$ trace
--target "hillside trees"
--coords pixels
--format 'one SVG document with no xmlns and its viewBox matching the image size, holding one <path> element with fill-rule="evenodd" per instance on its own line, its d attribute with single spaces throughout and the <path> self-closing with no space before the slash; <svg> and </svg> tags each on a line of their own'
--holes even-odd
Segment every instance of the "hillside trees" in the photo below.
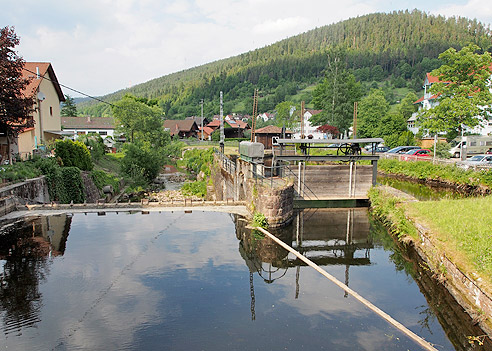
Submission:
<svg viewBox="0 0 492 351">
<path fill-rule="evenodd" d="M 354 102 L 358 100 L 362 95 L 362 89 L 360 83 L 356 82 L 353 74 L 348 72 L 346 68 L 346 53 L 341 49 L 337 48 L 328 52 L 327 59 L 327 66 L 324 80 L 318 84 L 313 92 L 313 101 L 315 108 L 324 110 L 312 118 L 313 125 L 320 125 L 329 124 L 335 126 L 342 133 L 348 130 L 352 122 L 353 110 Z"/>
<path fill-rule="evenodd" d="M 15 33 L 14 28 L 8 26 L 0 29 L 0 131 L 4 133 L 7 137 L 9 149 L 11 138 L 16 137 L 21 131 L 34 125 L 34 121 L 31 117 L 34 101 L 32 95 L 24 95 L 24 91 L 31 80 L 23 78 L 22 71 L 25 61 L 13 49 L 20 43 L 19 39 Z M 10 149 L 7 154 L 10 155 Z"/>
<path fill-rule="evenodd" d="M 431 72 L 432 75 L 439 78 L 439 82 L 433 84 L 430 89 L 431 93 L 435 95 L 438 104 L 427 110 L 423 110 L 418 120 L 421 127 L 432 134 L 442 132 L 460 133 L 464 126 L 473 127 L 478 125 L 481 121 L 482 116 L 490 114 L 492 110 L 492 94 L 490 90 L 490 77 L 492 73 L 492 55 L 487 52 L 480 54 L 480 47 L 471 44 L 458 51 L 452 47 L 438 56 L 443 63 L 441 67 Z"/>
<path fill-rule="evenodd" d="M 368 83 L 391 77 L 393 82 L 399 86 L 403 85 L 401 78 L 405 79 L 407 85 L 419 91 L 425 73 L 439 66 L 438 55 L 451 46 L 459 49 L 472 41 L 487 50 L 492 46 L 490 29 L 478 22 L 462 18 L 448 18 L 430 15 L 416 10 L 373 14 L 353 18 L 307 32 L 281 41 L 260 49 L 184 71 L 171 74 L 104 97 L 108 101 L 117 101 L 126 93 L 157 100 L 168 118 L 183 118 L 188 114 L 198 114 L 198 101 L 203 98 L 208 102 L 205 107 L 207 115 L 218 112 L 218 92 L 223 89 L 225 99 L 237 112 L 250 113 L 250 104 L 244 104 L 245 98 L 251 98 L 255 86 L 263 92 L 265 108 L 272 109 L 280 101 L 274 100 L 277 87 L 293 84 L 297 87 L 301 83 L 316 84 L 326 66 L 326 53 L 330 48 L 342 46 L 347 48 L 347 68 L 353 70 L 357 79 Z M 91 101 L 78 105 L 79 111 L 95 116 L 106 115 L 110 112 L 105 104 L 95 108 Z"/>
</svg>

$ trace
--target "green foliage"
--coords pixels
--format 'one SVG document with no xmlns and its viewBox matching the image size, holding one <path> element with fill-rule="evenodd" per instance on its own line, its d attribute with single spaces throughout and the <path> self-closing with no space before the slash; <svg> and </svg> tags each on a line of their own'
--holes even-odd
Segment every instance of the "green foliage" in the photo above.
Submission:
<svg viewBox="0 0 492 351">
<path fill-rule="evenodd" d="M 61 103 L 61 116 L 68 117 L 73 117 L 77 116 L 77 108 L 74 99 L 69 95 L 65 94 L 65 101 Z"/>
<path fill-rule="evenodd" d="M 407 219 L 404 211 L 399 205 L 401 200 L 394 196 L 383 192 L 374 186 L 368 193 L 371 204 L 371 210 L 374 215 L 380 219 L 383 223 L 389 227 L 391 231 L 401 238 L 407 235 L 416 239 L 418 238 L 415 226 Z"/>
<path fill-rule="evenodd" d="M 120 189 L 119 188 L 119 178 L 113 175 L 101 170 L 93 170 L 91 173 L 91 177 L 94 183 L 99 190 L 102 190 L 103 187 L 107 185 L 111 185 L 113 188 L 115 193 L 118 193 Z"/>
<path fill-rule="evenodd" d="M 150 106 L 143 102 L 139 101 L 140 99 L 130 95 L 125 95 L 122 99 L 113 105 L 113 114 L 117 121 L 119 126 L 119 130 L 132 142 L 138 141 L 149 142 L 159 147 L 166 145 L 170 142 L 170 133 L 164 132 L 162 120 L 162 111 L 156 106 Z"/>
<path fill-rule="evenodd" d="M 458 184 L 470 185 L 474 186 L 481 185 L 492 187 L 492 171 L 482 172 L 481 171 L 477 172 L 470 170 L 464 170 L 453 165 L 445 165 L 435 164 L 425 161 L 410 162 L 400 161 L 393 159 L 380 159 L 378 163 L 378 167 L 381 171 L 392 174 L 399 174 L 412 177 L 423 180 L 428 179 L 433 179 L 445 181 Z"/>
<path fill-rule="evenodd" d="M 423 111 L 419 120 L 421 127 L 432 133 L 455 131 L 461 132 L 462 126 L 475 127 L 480 123 L 481 116 L 492 111 L 492 94 L 489 89 L 489 79 L 492 72 L 492 57 L 489 52 L 477 53 L 481 50 L 479 46 L 471 44 L 458 51 L 454 48 L 450 48 L 438 56 L 443 63 L 441 67 L 431 72 L 433 76 L 438 77 L 440 81 L 431 85 L 430 93 L 437 95 L 436 99 L 438 103 L 428 110 Z"/>
<path fill-rule="evenodd" d="M 261 227 L 259 228 L 267 229 L 268 227 L 268 221 L 266 217 L 263 213 L 255 212 L 253 216 L 253 219 L 251 223 L 251 226 L 256 227 Z"/>
<path fill-rule="evenodd" d="M 88 171 L 92 170 L 93 166 L 90 153 L 85 144 L 79 141 L 73 141 L 69 139 L 64 140 L 57 140 L 55 144 L 55 156 L 61 160 L 63 166 L 68 167 L 77 167 L 82 170 Z"/>
<path fill-rule="evenodd" d="M 164 156 L 159 149 L 154 148 L 149 142 L 142 142 L 138 143 L 126 143 L 124 146 L 124 156 L 121 161 L 121 168 L 122 172 L 133 180 L 141 184 L 149 183 L 153 181 L 164 164 Z"/>
<path fill-rule="evenodd" d="M 18 162 L 11 165 L 5 165 L 0 167 L 0 178 L 6 182 L 21 182 L 25 180 L 38 177 L 42 174 L 40 170 L 36 166 L 35 162 L 29 161 L 24 162 Z"/>
<path fill-rule="evenodd" d="M 346 66 L 346 52 L 341 49 L 338 48 L 328 51 L 327 58 L 327 67 L 324 80 L 316 86 L 313 92 L 313 101 L 315 108 L 323 110 L 323 112 L 314 116 L 311 121 L 315 125 L 322 125 L 327 124 L 335 126 L 343 134 L 352 125 L 353 117 L 354 102 L 358 101 L 362 96 L 363 91 L 360 83 L 355 81 L 355 76 L 347 71 Z"/>
<path fill-rule="evenodd" d="M 451 145 L 448 143 L 443 142 L 439 142 L 435 145 L 436 153 L 436 157 L 443 159 L 449 159 L 451 156 L 449 152 L 451 148 Z M 434 144 L 431 149 L 432 152 L 434 152 Z"/>
<path fill-rule="evenodd" d="M 57 194 L 58 200 L 62 203 L 69 203 L 72 201 L 75 203 L 82 203 L 85 199 L 84 188 L 82 180 L 80 173 L 80 169 L 76 167 L 61 167 L 59 170 L 59 179 L 57 179 Z"/>
<path fill-rule="evenodd" d="M 275 108 L 276 112 L 277 112 L 275 120 L 275 124 L 280 127 L 284 126 L 288 129 L 293 128 L 299 120 L 300 106 L 291 101 L 285 101 L 276 105 Z"/>
<path fill-rule="evenodd" d="M 367 96 L 363 98 L 358 106 L 358 127 L 357 136 L 370 138 L 373 137 L 379 137 L 378 133 L 380 129 L 382 117 L 389 111 L 389 104 L 386 100 L 383 91 L 379 89 L 373 89 Z"/>
<path fill-rule="evenodd" d="M 195 196 L 204 198 L 206 196 L 207 192 L 207 182 L 204 180 L 200 181 L 196 181 L 190 182 L 185 182 L 181 188 L 182 193 L 186 196 Z"/>
<path fill-rule="evenodd" d="M 186 169 L 193 172 L 193 173 L 198 174 L 202 170 L 206 170 L 204 173 L 208 175 L 210 174 L 210 166 L 213 161 L 213 157 L 214 153 L 212 147 L 207 149 L 190 149 L 186 150 L 183 156 L 183 164 Z"/>
<path fill-rule="evenodd" d="M 90 133 L 86 135 L 79 136 L 77 140 L 81 142 L 86 146 L 90 153 L 91 157 L 93 161 L 97 161 L 101 159 L 105 152 L 105 148 L 104 143 L 102 138 L 99 134 L 95 133 Z"/>
</svg>

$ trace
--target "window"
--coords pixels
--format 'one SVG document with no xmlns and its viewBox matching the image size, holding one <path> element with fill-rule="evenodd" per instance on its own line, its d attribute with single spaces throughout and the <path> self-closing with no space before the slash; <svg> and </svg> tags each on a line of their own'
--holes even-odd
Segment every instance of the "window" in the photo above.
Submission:
<svg viewBox="0 0 492 351">
<path fill-rule="evenodd" d="M 87 133 L 84 131 L 79 131 L 78 130 L 77 135 L 84 135 Z"/>
<path fill-rule="evenodd" d="M 107 131 L 99 131 L 98 133 L 100 134 L 98 135 L 105 136 L 107 135 Z"/>
<path fill-rule="evenodd" d="M 50 115 L 53 116 L 53 108 L 54 107 L 50 106 Z"/>
</svg>

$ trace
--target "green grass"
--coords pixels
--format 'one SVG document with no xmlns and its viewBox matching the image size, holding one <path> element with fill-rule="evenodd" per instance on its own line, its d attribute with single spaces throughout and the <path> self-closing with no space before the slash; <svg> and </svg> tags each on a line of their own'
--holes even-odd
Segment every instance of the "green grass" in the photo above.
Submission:
<svg viewBox="0 0 492 351">
<path fill-rule="evenodd" d="M 443 249 L 451 260 L 461 268 L 465 270 L 479 273 L 490 287 L 492 282 L 492 234 L 491 230 L 492 216 L 492 196 L 487 197 L 452 200 L 447 200 L 411 203 L 404 205 L 411 215 L 419 220 L 424 222 L 430 227 L 435 243 Z"/>
<path fill-rule="evenodd" d="M 95 166 L 94 168 L 98 170 L 103 170 L 109 173 L 115 174 L 119 174 L 120 170 L 120 162 L 124 155 L 124 153 L 117 153 L 115 154 L 110 153 L 103 155 L 96 163 L 95 161 Z"/>
<path fill-rule="evenodd" d="M 444 181 L 459 184 L 476 186 L 481 185 L 489 187 L 492 187 L 492 171 L 483 172 L 481 171 L 476 172 L 471 170 L 464 170 L 453 165 L 445 165 L 433 164 L 427 161 L 408 162 L 404 161 L 400 161 L 393 159 L 381 159 L 378 163 L 378 169 L 387 173 L 404 175 L 423 180 L 432 179 Z"/>
</svg>

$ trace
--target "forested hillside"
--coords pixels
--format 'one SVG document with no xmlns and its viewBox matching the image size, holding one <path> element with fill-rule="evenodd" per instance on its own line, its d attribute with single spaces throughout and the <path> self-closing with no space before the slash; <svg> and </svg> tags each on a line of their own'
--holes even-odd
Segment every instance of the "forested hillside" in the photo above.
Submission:
<svg viewBox="0 0 492 351">
<path fill-rule="evenodd" d="M 319 82 L 326 67 L 326 52 L 334 46 L 343 46 L 346 52 L 347 67 L 352 70 L 356 78 L 368 87 L 385 81 L 388 86 L 399 88 L 407 87 L 414 90 L 419 90 L 425 73 L 439 66 L 438 55 L 450 47 L 458 49 L 470 43 L 475 43 L 485 50 L 492 51 L 491 30 L 475 20 L 434 16 L 416 10 L 395 12 L 388 14 L 378 13 L 354 18 L 316 29 L 241 55 L 172 74 L 102 97 L 105 101 L 114 102 L 127 93 L 151 100 L 162 109 L 167 118 L 179 119 L 200 113 L 199 101 L 204 98 L 206 115 L 219 113 L 219 91 L 224 91 L 224 113 L 240 113 L 251 114 L 253 89 L 260 88 L 259 113 L 273 110 L 277 103 L 284 101 L 286 97 L 301 93 L 297 98 L 309 101 L 311 97 L 308 91 L 302 92 L 303 88 Z M 112 113 L 109 105 L 90 101 L 81 103 L 77 107 L 80 115 L 107 116 Z"/>
</svg>

